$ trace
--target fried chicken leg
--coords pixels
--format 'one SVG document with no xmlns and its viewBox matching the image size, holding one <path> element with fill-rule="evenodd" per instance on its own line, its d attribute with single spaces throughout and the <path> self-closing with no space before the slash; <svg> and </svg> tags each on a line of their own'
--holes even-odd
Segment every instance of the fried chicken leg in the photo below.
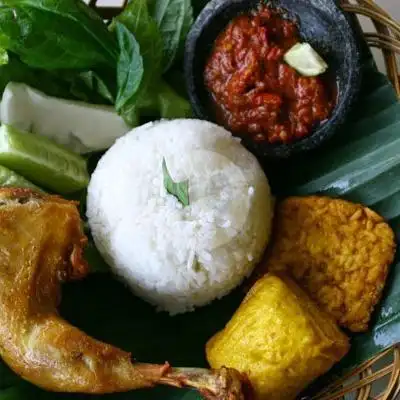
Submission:
<svg viewBox="0 0 400 400">
<path fill-rule="evenodd" d="M 246 378 L 234 370 L 224 368 L 219 370 L 187 369 L 173 369 L 168 364 L 158 365 L 133 363 L 130 354 L 112 346 L 93 339 L 61 318 L 56 311 L 61 297 L 61 283 L 71 280 L 84 278 L 88 272 L 88 267 L 81 254 L 87 240 L 83 233 L 80 217 L 75 203 L 64 200 L 56 196 L 48 196 L 24 189 L 0 189 L 0 356 L 18 375 L 34 384 L 50 391 L 65 392 L 100 393 L 120 392 L 162 384 L 180 387 L 189 386 L 196 388 L 208 399 L 234 400 L 250 398 L 250 387 Z"/>
</svg>

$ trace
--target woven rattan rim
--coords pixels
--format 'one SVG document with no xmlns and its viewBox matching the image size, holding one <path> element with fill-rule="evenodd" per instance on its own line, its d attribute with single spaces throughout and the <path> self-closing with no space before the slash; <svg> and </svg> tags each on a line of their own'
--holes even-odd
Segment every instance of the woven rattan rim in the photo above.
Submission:
<svg viewBox="0 0 400 400">
<path fill-rule="evenodd" d="M 346 395 L 354 394 L 351 398 L 355 400 L 400 400 L 400 342 L 359 366 L 343 377 L 337 380 L 309 400 L 335 400 L 344 399 Z M 372 21 L 376 29 L 377 33 L 363 33 L 369 46 L 381 49 L 384 57 L 388 77 L 392 82 L 398 96 L 400 98 L 400 73 L 397 63 L 396 54 L 400 54 L 400 24 L 396 21 L 384 10 L 371 0 L 341 0 L 343 9 L 348 12 L 369 17 Z M 119 13 L 123 7 L 96 7 L 97 0 L 90 0 L 89 5 L 97 11 L 105 19 L 110 19 Z M 376 394 L 376 387 L 380 382 L 383 388 L 381 393 Z M 128 0 L 123 0 L 125 5 Z M 383 363 L 387 359 L 392 360 Z"/>
<path fill-rule="evenodd" d="M 354 2 L 347 0 L 342 0 L 343 9 L 349 12 L 368 17 L 371 19 L 376 29 L 377 33 L 365 33 L 365 37 L 368 44 L 373 47 L 382 49 L 388 76 L 392 82 L 399 98 L 400 98 L 400 79 L 399 70 L 396 58 L 398 53 L 400 55 L 400 24 L 396 21 L 384 10 L 371 0 L 357 0 Z"/>
</svg>

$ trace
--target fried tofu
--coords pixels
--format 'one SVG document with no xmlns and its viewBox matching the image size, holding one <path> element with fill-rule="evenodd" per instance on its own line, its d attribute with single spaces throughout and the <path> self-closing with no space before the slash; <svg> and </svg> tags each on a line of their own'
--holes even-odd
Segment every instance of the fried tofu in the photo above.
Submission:
<svg viewBox="0 0 400 400">
<path fill-rule="evenodd" d="M 254 400 L 292 400 L 317 377 L 325 373 L 348 352 L 350 347 L 348 338 L 339 328 L 333 319 L 319 308 L 293 280 L 285 276 L 266 274 L 254 284 L 241 304 L 223 330 L 214 335 L 206 345 L 206 358 L 213 369 L 226 366 L 247 374 L 254 389 Z"/>
<path fill-rule="evenodd" d="M 380 300 L 390 265 L 393 261 L 396 247 L 394 233 L 384 219 L 369 208 L 343 200 L 312 196 L 310 197 L 289 197 L 277 205 L 273 240 L 265 261 L 256 273 L 258 275 L 267 272 L 287 271 L 325 311 L 335 318 L 339 325 L 354 332 L 362 332 L 368 329 L 368 324 L 374 307 Z"/>
</svg>

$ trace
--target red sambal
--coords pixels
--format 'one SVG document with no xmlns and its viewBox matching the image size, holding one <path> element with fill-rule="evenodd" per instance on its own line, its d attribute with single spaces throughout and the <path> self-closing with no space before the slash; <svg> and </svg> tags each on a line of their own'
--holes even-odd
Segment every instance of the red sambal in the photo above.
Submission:
<svg viewBox="0 0 400 400">
<path fill-rule="evenodd" d="M 205 68 L 204 78 L 206 85 L 212 96 L 218 122 L 225 126 L 234 133 L 251 135 L 252 139 L 259 142 L 267 141 L 271 143 L 287 143 L 310 134 L 313 128 L 329 117 L 335 104 L 336 95 L 332 85 L 323 76 L 313 77 L 305 77 L 300 75 L 283 60 L 283 54 L 301 40 L 295 23 L 283 18 L 279 11 L 261 6 L 249 14 L 236 17 L 218 37 Z"/>
</svg>

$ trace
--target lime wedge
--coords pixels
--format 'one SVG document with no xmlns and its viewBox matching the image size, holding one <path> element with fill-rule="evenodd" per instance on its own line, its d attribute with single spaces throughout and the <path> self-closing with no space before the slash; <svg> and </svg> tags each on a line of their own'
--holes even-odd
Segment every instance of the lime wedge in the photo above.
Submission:
<svg viewBox="0 0 400 400">
<path fill-rule="evenodd" d="M 312 48 L 310 44 L 306 43 L 297 43 L 285 53 L 284 58 L 287 64 L 288 64 L 303 76 L 315 76 L 319 75 L 323 73 L 328 69 L 328 65 L 316 51 Z"/>
<path fill-rule="evenodd" d="M 0 128 L 0 164 L 15 171 L 35 183 L 39 185 L 61 194 L 71 193 L 83 189 L 88 185 L 89 179 L 85 160 L 80 156 L 66 149 L 47 138 L 18 130 L 8 125 L 2 125 Z"/>
<path fill-rule="evenodd" d="M 41 189 L 23 177 L 11 170 L 5 167 L 0 165 L 0 187 L 5 187 L 24 188 L 28 188 L 40 191 L 42 191 Z"/>
</svg>

